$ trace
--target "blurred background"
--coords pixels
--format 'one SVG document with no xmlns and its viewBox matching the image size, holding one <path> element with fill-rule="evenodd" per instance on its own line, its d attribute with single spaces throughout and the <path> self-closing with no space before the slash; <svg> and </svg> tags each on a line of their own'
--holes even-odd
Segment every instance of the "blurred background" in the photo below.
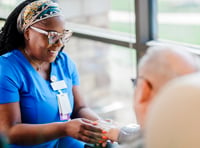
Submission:
<svg viewBox="0 0 200 148">
<path fill-rule="evenodd" d="M 87 101 L 90 107 L 101 116 L 106 119 L 112 119 L 116 121 L 121 125 L 132 123 L 136 123 L 136 120 L 133 109 L 133 98 L 134 88 L 131 82 L 131 78 L 136 78 L 137 72 L 137 62 L 139 58 L 137 54 L 138 50 L 133 45 L 137 37 L 135 8 L 136 0 L 57 0 L 63 10 L 66 23 L 66 28 L 72 29 L 75 33 L 75 34 L 66 45 L 65 50 L 76 63 L 80 74 L 82 94 Z M 148 0 L 140 0 L 150 5 L 151 4 L 156 5 L 156 12 L 155 16 L 156 22 L 156 41 L 168 41 L 190 45 L 200 45 L 200 0 Z M 18 0 L 0 0 L 0 17 L 5 18 L 20 1 Z M 123 41 L 124 34 L 126 37 L 126 46 L 118 44 L 117 40 Z M 94 37 L 97 35 L 107 39 L 114 39 L 105 42 Z M 88 38 L 87 34 L 94 35 L 89 37 Z M 148 12 L 150 13 L 155 12 L 154 10 Z M 80 34 L 86 34 L 83 36 Z M 0 25 L 2 26 L 3 22 Z"/>
</svg>

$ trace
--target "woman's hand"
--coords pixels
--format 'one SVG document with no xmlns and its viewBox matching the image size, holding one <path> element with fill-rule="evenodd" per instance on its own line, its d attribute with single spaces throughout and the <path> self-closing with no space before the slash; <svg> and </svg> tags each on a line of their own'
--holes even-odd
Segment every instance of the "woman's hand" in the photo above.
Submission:
<svg viewBox="0 0 200 148">
<path fill-rule="evenodd" d="M 86 119 L 81 118 L 77 118 L 70 121 L 66 122 L 66 125 L 65 130 L 67 135 L 79 140 L 83 141 L 87 143 L 99 143 L 97 142 L 102 141 L 102 135 L 103 137 L 102 129 L 94 125 L 93 123 L 94 122 Z"/>
</svg>

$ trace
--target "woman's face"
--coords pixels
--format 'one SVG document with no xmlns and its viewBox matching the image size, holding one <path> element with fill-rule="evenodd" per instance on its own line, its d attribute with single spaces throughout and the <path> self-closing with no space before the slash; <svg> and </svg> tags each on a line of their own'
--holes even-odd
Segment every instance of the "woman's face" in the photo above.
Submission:
<svg viewBox="0 0 200 148">
<path fill-rule="evenodd" d="M 49 62 L 49 63 L 54 61 L 60 50 L 63 45 L 62 41 L 60 40 L 53 44 L 49 44 L 48 36 L 33 29 L 34 28 L 29 27 L 25 32 L 26 44 L 25 50 L 27 50 L 30 56 L 36 60 L 40 61 L 41 62 Z M 47 32 L 52 31 L 57 32 L 62 34 L 64 31 L 65 29 L 64 22 L 63 18 L 58 16 L 56 17 L 49 18 L 40 22 L 38 22 L 31 26 L 42 30 L 43 30 Z"/>
</svg>

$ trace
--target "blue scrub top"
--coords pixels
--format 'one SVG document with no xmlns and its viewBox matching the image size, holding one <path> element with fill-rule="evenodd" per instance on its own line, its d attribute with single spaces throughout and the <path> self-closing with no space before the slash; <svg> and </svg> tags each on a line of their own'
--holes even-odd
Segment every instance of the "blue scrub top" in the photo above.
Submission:
<svg viewBox="0 0 200 148">
<path fill-rule="evenodd" d="M 15 102 L 20 102 L 21 116 L 22 123 L 35 124 L 39 124 L 55 122 L 60 122 L 58 104 L 56 96 L 58 92 L 53 90 L 50 84 L 51 83 L 49 80 L 45 80 L 32 66 L 22 53 L 17 49 L 10 52 L 0 56 L 0 104 Z M 74 105 L 74 100 L 72 90 L 73 85 L 79 85 L 79 76 L 76 67 L 74 63 L 66 53 L 62 52 L 58 56 L 55 61 L 51 63 L 51 68 L 50 77 L 55 76 L 57 77 L 57 81 L 64 80 L 68 88 L 62 89 L 62 91 L 68 94 L 69 101 L 72 109 Z M 66 137 L 58 139 L 38 145 L 32 146 L 28 146 L 10 145 L 11 148 L 45 148 L 47 147 L 52 148 L 56 147 L 57 148 L 84 148 L 84 143 L 74 139 L 70 137 Z"/>
</svg>

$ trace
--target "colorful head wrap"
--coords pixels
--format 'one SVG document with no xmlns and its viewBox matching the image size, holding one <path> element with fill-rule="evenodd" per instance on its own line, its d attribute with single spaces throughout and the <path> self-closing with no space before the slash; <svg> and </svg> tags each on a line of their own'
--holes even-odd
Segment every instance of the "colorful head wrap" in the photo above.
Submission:
<svg viewBox="0 0 200 148">
<path fill-rule="evenodd" d="M 37 0 L 33 2 L 24 7 L 22 11 L 20 13 L 17 20 L 17 28 L 19 32 L 23 32 L 30 26 L 35 23 L 48 18 L 56 16 L 61 16 L 61 12 L 59 6 L 58 8 L 58 4 L 53 2 L 50 0 Z"/>
</svg>

